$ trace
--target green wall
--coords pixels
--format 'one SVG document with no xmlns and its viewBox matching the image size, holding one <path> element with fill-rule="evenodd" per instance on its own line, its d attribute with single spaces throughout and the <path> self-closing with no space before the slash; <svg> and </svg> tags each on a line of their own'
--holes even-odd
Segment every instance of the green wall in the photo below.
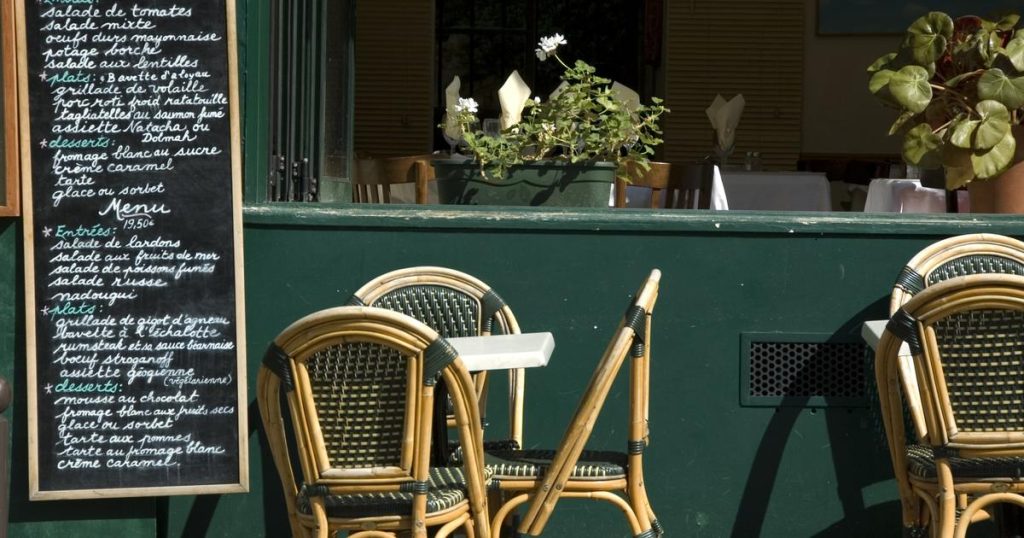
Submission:
<svg viewBox="0 0 1024 538">
<path fill-rule="evenodd" d="M 375 275 L 403 266 L 437 264 L 468 271 L 494 286 L 511 304 L 524 331 L 552 331 L 557 345 L 549 367 L 527 373 L 526 441 L 529 446 L 554 446 L 595 363 L 633 292 L 652 267 L 665 273 L 653 324 L 652 444 L 647 453 L 647 480 L 654 507 L 671 536 L 832 536 L 895 535 L 900 522 L 880 422 L 874 408 L 740 406 L 741 332 L 822 333 L 836 341 L 856 341 L 862 320 L 882 317 L 893 278 L 912 253 L 943 236 L 979 231 L 1010 234 L 1020 231 L 1019 219 L 994 217 L 978 220 L 926 216 L 901 218 L 868 215 L 746 214 L 742 212 L 520 211 L 505 209 L 424 210 L 413 208 L 294 206 L 251 206 L 246 209 L 245 244 L 249 394 L 265 345 L 291 321 L 315 310 L 344 303 L 355 289 Z M 0 373 L 12 380 L 18 398 L 8 416 L 15 426 L 12 536 L 278 536 L 286 534 L 279 484 L 257 431 L 258 415 L 250 397 L 252 492 L 244 495 L 49 503 L 27 503 L 21 287 L 20 226 L 16 220 L 0 221 Z M 613 507 L 572 501 L 562 502 L 547 534 L 554 536 L 628 536 L 626 525 Z M 628 388 L 620 381 L 608 402 L 590 447 L 622 449 Z"/>
</svg>

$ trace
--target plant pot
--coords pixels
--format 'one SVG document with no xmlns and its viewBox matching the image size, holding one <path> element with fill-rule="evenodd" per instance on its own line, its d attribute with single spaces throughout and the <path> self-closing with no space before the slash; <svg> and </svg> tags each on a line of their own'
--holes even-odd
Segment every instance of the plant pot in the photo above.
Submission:
<svg viewBox="0 0 1024 538">
<path fill-rule="evenodd" d="M 433 163 L 438 189 L 439 202 L 443 204 L 569 207 L 608 207 L 610 196 L 616 173 L 616 164 L 611 162 L 570 163 L 559 161 L 541 161 L 512 167 L 504 178 L 482 177 L 479 165 L 472 161 L 436 160 Z"/>
<path fill-rule="evenodd" d="M 1018 162 L 997 177 L 986 181 L 975 180 L 968 184 L 968 190 L 970 195 L 971 213 L 978 213 L 1024 214 L 1024 162 Z"/>
<path fill-rule="evenodd" d="M 982 213 L 1024 214 L 1024 129 L 1020 126 L 1014 126 L 1013 131 L 1017 144 L 1014 160 L 1015 164 L 995 178 L 985 181 L 974 180 L 967 185 L 970 196 L 971 213 Z"/>
</svg>

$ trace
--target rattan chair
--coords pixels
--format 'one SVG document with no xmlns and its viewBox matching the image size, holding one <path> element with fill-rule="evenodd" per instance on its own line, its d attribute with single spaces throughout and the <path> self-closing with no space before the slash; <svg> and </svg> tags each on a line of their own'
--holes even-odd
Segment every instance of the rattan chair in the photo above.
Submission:
<svg viewBox="0 0 1024 538">
<path fill-rule="evenodd" d="M 907 470 L 908 454 L 921 452 L 916 444 L 928 439 L 928 427 L 925 420 L 913 360 L 905 345 L 903 351 L 888 360 L 879 354 L 876 363 L 876 377 L 883 419 L 903 508 L 903 522 L 908 531 L 926 526 L 927 511 L 921 498 L 913 492 Z M 894 314 L 916 294 L 928 287 L 951 278 L 976 274 L 1007 274 L 1024 275 L 1024 243 L 1009 237 L 993 234 L 968 234 L 948 238 L 937 242 L 922 250 L 911 259 L 900 273 L 894 286 L 890 301 L 890 315 Z M 916 440 L 909 440 L 905 428 L 904 414 L 909 417 Z"/>
<path fill-rule="evenodd" d="M 399 184 L 415 184 L 415 204 L 428 204 L 428 182 L 434 179 L 434 170 L 430 163 L 432 155 L 421 155 L 394 157 L 359 157 L 355 159 L 352 180 L 353 203 L 392 203 L 392 186 Z"/>
<path fill-rule="evenodd" d="M 518 507 L 529 501 L 529 507 L 519 524 L 518 532 L 529 535 L 540 535 L 560 497 L 593 499 L 612 503 L 625 514 L 634 536 L 645 538 L 660 536 L 662 532 L 647 497 L 643 472 L 643 454 L 649 440 L 648 418 L 649 398 L 651 313 L 658 295 L 660 271 L 654 269 L 636 295 L 599 362 L 557 450 L 514 450 L 486 453 L 487 464 L 493 473 L 493 485 L 501 491 L 503 503 L 496 511 L 491 524 L 492 536 L 499 537 L 505 519 Z M 628 354 L 630 358 L 630 400 L 627 453 L 586 451 L 585 446 L 613 383 Z"/>
<path fill-rule="evenodd" d="M 283 485 L 293 536 L 325 536 L 336 530 L 349 530 L 353 538 L 406 535 L 425 538 L 427 528 L 441 526 L 434 535 L 443 537 L 460 528 L 469 536 L 489 536 L 480 424 L 470 377 L 452 347 L 429 328 L 408 316 L 383 309 L 347 306 L 324 310 L 304 317 L 285 329 L 270 346 L 257 376 L 257 396 L 264 428 Z M 434 384 L 443 377 L 453 401 L 457 426 L 464 451 L 464 466 L 429 468 Z M 285 390 L 290 419 L 286 422 L 281 403 L 281 389 Z M 289 424 L 295 453 L 289 451 Z M 299 461 L 298 474 L 292 467 L 293 456 Z"/>
<path fill-rule="evenodd" d="M 355 292 L 349 304 L 372 306 L 398 311 L 422 321 L 446 338 L 495 334 L 518 334 L 520 330 L 516 319 L 508 305 L 489 285 L 470 275 L 448 268 L 429 266 L 418 266 L 391 271 L 372 280 Z M 506 439 L 488 441 L 487 447 L 523 446 L 523 414 L 525 390 L 525 369 L 509 370 L 509 432 Z M 482 416 L 486 407 L 488 378 L 486 371 L 473 374 Z"/>
<path fill-rule="evenodd" d="M 1024 277 L 1004 274 L 979 274 L 947 279 L 916 294 L 892 316 L 878 346 L 878 360 L 892 365 L 900 353 L 901 344 L 906 343 L 912 355 L 927 433 L 921 445 L 910 446 L 905 455 L 903 480 L 909 484 L 910 494 L 921 501 L 926 513 L 913 522 L 920 529 L 930 523 L 933 537 L 964 537 L 971 522 L 987 518 L 988 506 L 994 503 L 1010 503 L 1024 507 L 1024 408 Z"/>
<path fill-rule="evenodd" d="M 637 164 L 628 165 L 628 174 L 631 179 L 630 184 L 621 178 L 617 178 L 615 184 L 615 207 L 620 208 L 626 207 L 628 187 L 642 187 L 650 190 L 649 209 L 665 208 L 674 209 L 710 209 L 710 200 L 714 169 L 712 164 L 689 164 L 657 162 L 651 162 L 649 170 L 641 173 Z"/>
</svg>

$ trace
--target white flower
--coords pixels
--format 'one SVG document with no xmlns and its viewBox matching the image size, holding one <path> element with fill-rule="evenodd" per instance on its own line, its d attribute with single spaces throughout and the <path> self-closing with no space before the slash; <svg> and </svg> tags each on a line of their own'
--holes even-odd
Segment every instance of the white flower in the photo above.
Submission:
<svg viewBox="0 0 1024 538">
<path fill-rule="evenodd" d="M 566 38 L 560 34 L 557 33 L 552 36 L 546 37 L 542 37 L 535 52 L 540 61 L 545 61 L 549 55 L 553 55 L 559 45 L 563 45 L 567 44 Z"/>
<path fill-rule="evenodd" d="M 533 99 L 536 104 L 540 104 L 541 102 L 541 100 L 539 96 L 535 96 Z"/>
<path fill-rule="evenodd" d="M 463 112 L 467 111 L 471 113 L 476 114 L 478 110 L 478 103 L 472 98 L 461 98 L 460 96 L 458 103 L 455 107 L 457 112 Z"/>
</svg>

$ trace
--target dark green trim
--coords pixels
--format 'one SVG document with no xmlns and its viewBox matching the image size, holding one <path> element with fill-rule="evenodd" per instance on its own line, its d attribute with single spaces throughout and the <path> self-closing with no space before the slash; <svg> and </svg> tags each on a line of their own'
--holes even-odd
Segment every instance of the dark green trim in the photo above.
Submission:
<svg viewBox="0 0 1024 538">
<path fill-rule="evenodd" d="M 633 344 L 630 349 L 630 353 L 633 358 L 643 357 L 645 352 L 646 318 L 646 311 L 641 307 L 635 304 L 630 307 L 625 316 L 624 326 L 628 327 L 634 331 Z"/>
<path fill-rule="evenodd" d="M 646 443 L 642 440 L 632 440 L 627 442 L 627 454 L 642 454 L 646 447 Z"/>
<path fill-rule="evenodd" d="M 346 304 L 346 306 L 356 306 L 363 307 L 367 306 L 363 300 L 359 296 L 353 295 Z"/>
<path fill-rule="evenodd" d="M 400 485 L 399 491 L 416 494 L 427 494 L 430 489 L 428 481 L 414 481 L 410 482 L 407 482 Z"/>
<path fill-rule="evenodd" d="M 291 359 L 277 344 L 272 342 L 268 347 L 264 355 L 263 361 L 263 365 L 280 379 L 281 385 L 289 392 L 295 389 L 292 378 L 290 365 Z"/>
<path fill-rule="evenodd" d="M 280 227 L 369 228 L 417 228 L 485 230 L 508 229 L 608 232 L 641 231 L 647 234 L 694 232 L 703 234 L 768 233 L 790 237 L 802 235 L 850 235 L 883 237 L 925 235 L 938 239 L 961 233 L 980 232 L 1019 235 L 1024 227 L 1023 217 L 1006 215 L 950 216 L 943 214 L 900 215 L 892 214 L 765 212 L 686 210 L 654 210 L 445 206 L 305 204 L 301 203 L 276 203 L 272 204 L 248 204 L 244 209 L 245 224 Z"/>
<path fill-rule="evenodd" d="M 902 309 L 898 309 L 892 316 L 886 326 L 886 329 L 907 344 L 912 354 L 920 354 L 922 351 L 922 345 L 919 339 L 916 327 L 916 319 L 911 316 Z"/>
<path fill-rule="evenodd" d="M 456 350 L 443 338 L 439 337 L 427 347 L 424 352 L 424 377 L 423 381 L 425 385 L 430 386 L 435 385 L 441 371 L 454 361 L 458 355 Z"/>
<path fill-rule="evenodd" d="M 637 534 L 635 538 L 657 538 L 657 534 L 653 529 L 649 529 L 639 534 Z"/>
<path fill-rule="evenodd" d="M 901 271 L 896 280 L 895 284 L 901 287 L 912 295 L 917 294 L 925 288 L 925 284 L 924 277 L 918 273 L 913 269 L 909 267 L 904 267 Z"/>
<path fill-rule="evenodd" d="M 492 289 L 488 289 L 481 299 L 481 318 L 483 321 L 483 332 L 491 332 L 493 329 L 493 320 L 496 313 L 508 304 Z"/>
</svg>

